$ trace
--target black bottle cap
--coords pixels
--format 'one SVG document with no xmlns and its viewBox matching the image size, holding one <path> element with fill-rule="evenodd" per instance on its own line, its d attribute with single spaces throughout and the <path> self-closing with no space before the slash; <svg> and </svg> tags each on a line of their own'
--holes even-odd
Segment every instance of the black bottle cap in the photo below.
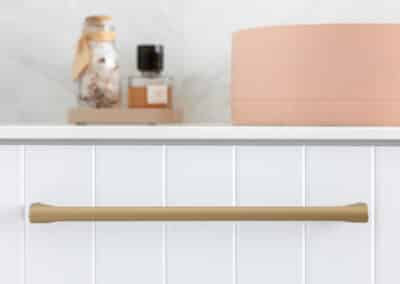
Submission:
<svg viewBox="0 0 400 284">
<path fill-rule="evenodd" d="M 164 53 L 164 49 L 162 45 L 139 45 L 137 48 L 137 67 L 139 71 L 146 72 L 161 72 L 163 69 Z"/>
</svg>

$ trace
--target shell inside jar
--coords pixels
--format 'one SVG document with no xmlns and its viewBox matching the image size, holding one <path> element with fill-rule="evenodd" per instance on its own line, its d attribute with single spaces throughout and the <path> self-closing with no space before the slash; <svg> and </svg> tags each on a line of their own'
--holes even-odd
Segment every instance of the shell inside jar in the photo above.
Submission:
<svg viewBox="0 0 400 284">
<path fill-rule="evenodd" d="M 96 108 L 109 108 L 119 106 L 121 98 L 120 74 L 120 70 L 118 62 L 118 55 L 112 42 L 91 42 L 90 45 L 92 57 L 89 65 L 87 69 L 80 80 L 79 93 L 79 101 L 80 105 Z"/>
</svg>

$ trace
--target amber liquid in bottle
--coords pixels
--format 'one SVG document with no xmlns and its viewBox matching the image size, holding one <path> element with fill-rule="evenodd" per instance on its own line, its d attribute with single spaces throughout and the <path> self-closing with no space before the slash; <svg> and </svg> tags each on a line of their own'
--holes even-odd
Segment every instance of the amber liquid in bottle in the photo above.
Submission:
<svg viewBox="0 0 400 284">
<path fill-rule="evenodd" d="M 173 92 L 172 84 L 171 82 L 172 80 L 168 78 L 159 76 L 159 74 L 145 74 L 140 77 L 131 77 L 130 79 L 128 93 L 128 108 L 172 108 Z"/>
</svg>

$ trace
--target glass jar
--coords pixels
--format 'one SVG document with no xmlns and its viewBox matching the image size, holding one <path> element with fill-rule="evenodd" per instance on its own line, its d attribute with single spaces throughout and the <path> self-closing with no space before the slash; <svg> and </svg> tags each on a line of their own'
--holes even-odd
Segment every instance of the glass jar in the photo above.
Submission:
<svg viewBox="0 0 400 284">
<path fill-rule="evenodd" d="M 87 65 L 79 77 L 79 83 L 78 102 L 80 106 L 96 108 L 109 108 L 121 106 L 121 79 L 118 52 L 115 43 L 115 29 L 111 17 L 105 16 L 92 16 L 86 18 L 81 38 L 80 45 L 85 45 L 88 50 Z"/>
</svg>

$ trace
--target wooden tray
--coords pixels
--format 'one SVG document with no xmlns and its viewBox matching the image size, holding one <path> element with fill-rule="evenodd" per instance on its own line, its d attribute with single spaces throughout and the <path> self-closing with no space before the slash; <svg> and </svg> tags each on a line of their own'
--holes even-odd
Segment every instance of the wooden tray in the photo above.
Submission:
<svg viewBox="0 0 400 284">
<path fill-rule="evenodd" d="M 183 121 L 183 112 L 179 110 L 163 109 L 102 109 L 78 108 L 69 109 L 68 116 L 68 122 L 72 124 L 163 124 L 178 123 Z"/>
</svg>

